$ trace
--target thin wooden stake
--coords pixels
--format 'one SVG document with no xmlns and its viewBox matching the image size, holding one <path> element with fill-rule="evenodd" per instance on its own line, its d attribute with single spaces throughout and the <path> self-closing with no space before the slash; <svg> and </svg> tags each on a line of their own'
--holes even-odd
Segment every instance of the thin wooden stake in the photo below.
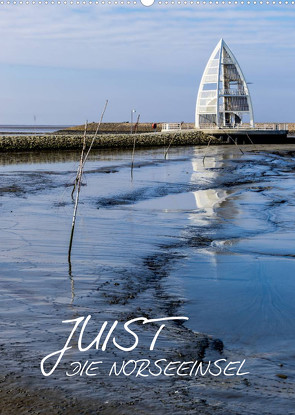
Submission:
<svg viewBox="0 0 295 415">
<path fill-rule="evenodd" d="M 246 134 L 248 138 L 252 145 L 254 145 L 254 143 L 246 131 Z"/>
<path fill-rule="evenodd" d="M 83 140 L 83 144 L 81 153 L 80 162 L 78 168 L 77 173 L 74 184 L 73 189 L 71 194 L 72 200 L 74 200 L 73 196 L 76 189 L 77 183 L 78 185 L 78 180 L 79 174 L 81 170 L 83 163 L 84 156 L 86 145 L 86 138 L 88 121 L 86 121 L 84 131 Z"/>
<path fill-rule="evenodd" d="M 136 136 L 134 136 L 133 145 L 132 157 L 131 168 L 131 180 L 133 180 L 133 176 L 134 160 L 135 147 L 136 143 Z"/>
<path fill-rule="evenodd" d="M 243 155 L 244 155 L 244 153 L 240 147 L 239 147 L 237 143 L 231 136 L 227 134 L 228 136 L 238 148 Z"/>
<path fill-rule="evenodd" d="M 205 161 L 205 160 L 208 149 L 213 138 L 213 136 L 211 136 L 208 142 L 205 152 L 203 159 L 203 166 Z"/>
<path fill-rule="evenodd" d="M 244 152 L 242 150 L 231 136 L 225 131 L 226 134 L 228 138 L 232 140 L 235 145 L 239 148 L 240 152 L 244 155 Z M 207 151 L 210 144 L 213 138 L 214 137 L 211 137 L 208 143 L 203 159 L 203 166 L 204 164 L 204 163 Z M 212 122 L 219 128 L 224 131 L 224 128 L 220 127 L 218 127 L 216 122 L 214 121 Z M 248 136 L 250 140 L 251 141 L 252 141 L 249 136 Z"/>
<path fill-rule="evenodd" d="M 70 238 L 68 254 L 68 262 L 72 261 L 71 260 L 71 255 L 72 245 L 74 233 L 76 218 L 77 211 L 79 200 L 80 191 L 81 187 L 81 181 L 83 169 L 81 168 L 78 175 L 78 179 L 76 195 L 74 209 L 72 221 L 71 233 Z"/>
<path fill-rule="evenodd" d="M 97 126 L 97 128 L 94 136 L 89 147 L 84 159 L 82 168 L 83 168 L 85 164 L 91 150 L 98 133 L 99 129 L 103 119 L 108 103 L 108 101 L 107 99 L 103 110 L 101 114 L 100 120 Z"/>
<path fill-rule="evenodd" d="M 207 145 L 205 153 L 203 159 L 203 166 L 204 164 L 207 152 L 211 142 L 214 137 L 210 137 L 209 142 L 208 140 L 208 145 Z M 227 134 L 228 138 L 230 138 L 233 142 L 239 149 L 242 154 L 244 154 L 244 153 L 241 148 L 240 148 L 232 137 Z"/>
<path fill-rule="evenodd" d="M 135 150 L 136 140 L 136 136 L 134 133 L 133 147 L 132 154 L 131 171 L 131 180 L 133 180 L 133 176 L 134 160 Z M 137 121 L 135 126 L 135 130 L 136 130 L 136 126 L 138 126 L 140 115 L 140 113 L 137 118 Z"/>
<path fill-rule="evenodd" d="M 84 133 L 83 144 L 79 167 L 78 170 L 74 186 L 74 190 L 72 193 L 72 198 L 76 188 L 76 193 L 74 209 L 73 214 L 71 232 L 68 253 L 68 259 L 69 265 L 71 262 L 71 254 L 74 232 L 78 206 L 81 186 L 83 171 L 86 162 L 89 154 L 94 142 L 99 130 L 108 103 L 107 99 L 99 122 L 94 136 L 88 149 L 87 153 L 85 155 L 86 144 L 86 140 L 87 124 L 86 122 Z"/>
<path fill-rule="evenodd" d="M 72 269 L 71 262 L 70 260 L 68 261 L 69 267 L 68 271 L 71 285 L 71 304 L 73 303 L 75 296 L 75 285 L 74 278 L 72 274 Z"/>
<path fill-rule="evenodd" d="M 137 118 L 137 120 L 134 127 L 134 133 L 137 133 L 138 132 L 138 128 L 140 116 L 140 113 Z"/>
<path fill-rule="evenodd" d="M 164 154 L 164 159 L 166 159 L 171 145 L 173 140 L 173 136 L 172 136 L 168 146 Z"/>
</svg>

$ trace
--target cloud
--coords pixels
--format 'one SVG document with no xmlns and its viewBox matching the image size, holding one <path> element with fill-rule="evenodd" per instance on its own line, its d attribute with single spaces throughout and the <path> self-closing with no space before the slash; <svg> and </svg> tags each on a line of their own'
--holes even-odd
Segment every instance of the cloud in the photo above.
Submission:
<svg viewBox="0 0 295 415">
<path fill-rule="evenodd" d="M 25 5 L 21 6 L 1 6 L 0 25 L 0 35 L 6 47 L 1 49 L 0 62 L 0 74 L 5 75 L 7 83 L 2 92 L 16 105 L 25 98 L 28 90 L 32 92 L 31 103 L 48 115 L 50 106 L 54 104 L 61 117 L 72 123 L 81 109 L 78 97 L 82 97 L 90 115 L 94 114 L 90 108 L 95 102 L 98 93 L 109 96 L 118 103 L 110 113 L 112 118 L 126 118 L 123 106 L 132 106 L 136 101 L 148 118 L 192 119 L 197 86 L 207 60 L 220 37 L 224 37 L 239 61 L 247 79 L 253 81 L 254 99 L 258 104 L 257 112 L 260 118 L 266 116 L 263 106 L 263 92 L 268 92 L 272 83 L 280 83 L 280 88 L 276 89 L 274 98 L 277 102 L 284 101 L 284 90 L 295 90 L 292 68 L 295 63 L 295 31 L 294 27 L 295 9 L 287 6 L 273 7 L 226 6 L 182 7 L 164 5 L 147 8 L 139 6 L 80 6 Z M 67 99 L 75 102 L 76 109 L 66 107 Z M 293 94 L 288 94 L 289 108 L 286 112 L 291 115 L 291 102 Z M 6 117 L 13 116 L 8 107 Z"/>
<path fill-rule="evenodd" d="M 2 10 L 0 30 L 0 37 L 5 40 L 6 46 L 1 55 L 1 63 L 7 63 L 85 68 L 112 68 L 116 65 L 126 68 L 149 61 L 149 67 L 159 69 L 166 62 L 179 68 L 183 65 L 177 55 L 191 64 L 195 61 L 196 54 L 202 56 L 207 55 L 221 36 L 225 37 L 232 46 L 246 45 L 248 49 L 257 47 L 274 49 L 275 42 L 282 48 L 293 50 L 295 46 L 293 25 L 295 14 L 293 10 L 279 9 L 266 10 L 262 13 L 252 10 L 231 7 L 201 8 L 154 7 L 150 8 L 135 7 L 125 10 L 117 6 L 97 6 L 79 7 L 43 5 L 39 6 L 7 7 Z"/>
</svg>

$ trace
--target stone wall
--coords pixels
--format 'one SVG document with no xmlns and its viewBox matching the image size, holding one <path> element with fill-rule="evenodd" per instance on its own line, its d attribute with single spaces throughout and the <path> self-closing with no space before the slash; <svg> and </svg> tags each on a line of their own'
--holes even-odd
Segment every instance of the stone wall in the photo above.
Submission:
<svg viewBox="0 0 295 415">
<path fill-rule="evenodd" d="M 108 134 L 98 135 L 95 141 L 93 148 L 128 148 L 133 147 L 134 138 L 136 141 L 136 148 L 143 147 L 168 146 L 171 141 L 171 146 L 194 145 L 207 145 L 211 137 L 211 144 L 223 144 L 220 139 L 214 138 L 199 131 L 186 131 L 181 132 L 158 133 L 138 134 Z M 63 150 L 80 149 L 82 146 L 83 134 L 76 135 L 68 134 L 52 134 L 44 135 L 4 136 L 0 137 L 0 152 L 21 151 Z M 90 144 L 93 135 L 87 135 L 87 144 Z"/>
</svg>

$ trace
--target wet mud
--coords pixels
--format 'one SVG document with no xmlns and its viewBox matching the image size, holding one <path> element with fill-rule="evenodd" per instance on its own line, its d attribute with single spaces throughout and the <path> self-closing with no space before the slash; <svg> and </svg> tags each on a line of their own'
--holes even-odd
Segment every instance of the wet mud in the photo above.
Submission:
<svg viewBox="0 0 295 415">
<path fill-rule="evenodd" d="M 3 164 L 0 171 L 1 247 L 1 365 L 1 410 L 3 414 L 47 413 L 50 405 L 50 414 L 149 414 L 154 412 L 158 414 L 291 414 L 295 404 L 293 346 L 295 338 L 292 292 L 294 226 L 293 222 L 295 186 L 295 148 L 283 150 L 275 146 L 264 147 L 248 146 L 244 155 L 232 147 L 211 147 L 203 163 L 205 149 L 196 147 L 172 149 L 164 162 L 162 149 L 137 151 L 133 181 L 130 176 L 130 153 L 93 152 L 84 178 L 71 262 L 67 263 L 67 250 L 73 205 L 70 198 L 71 182 L 75 176 L 78 160 L 74 152 L 67 156 L 42 155 L 30 161 L 23 160 Z M 85 338 L 85 345 L 94 339 L 102 321 L 119 321 L 118 338 L 123 345 L 131 341 L 122 328 L 124 322 L 141 316 L 149 319 L 168 316 L 189 316 L 189 322 L 169 322 L 158 339 L 156 349 L 152 351 L 148 347 L 159 323 L 136 327 L 140 342 L 134 352 L 125 353 L 111 345 L 104 351 L 92 349 L 82 353 L 75 350 L 66 356 L 52 376 L 45 378 L 40 371 L 40 361 L 44 356 L 62 347 L 70 330 L 61 321 L 92 314 Z M 163 377 L 108 376 L 108 370 L 113 361 L 145 359 L 152 361 L 162 358 L 171 361 L 199 360 L 205 363 L 223 358 L 233 361 L 246 359 L 249 375 L 238 377 L 199 376 L 190 378 Z M 98 377 L 75 376 L 70 378 L 64 374 L 73 360 L 103 360 L 104 364 Z"/>
</svg>

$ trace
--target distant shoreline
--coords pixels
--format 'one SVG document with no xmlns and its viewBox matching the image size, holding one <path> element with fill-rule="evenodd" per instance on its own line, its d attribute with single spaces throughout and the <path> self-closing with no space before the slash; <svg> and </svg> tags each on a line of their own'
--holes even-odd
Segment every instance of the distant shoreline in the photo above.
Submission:
<svg viewBox="0 0 295 415">
<path fill-rule="evenodd" d="M 4 124 L 0 125 L 0 136 L 7 135 L 26 135 L 35 134 L 54 133 L 61 130 L 65 130 L 72 127 L 73 126 L 65 125 L 21 125 Z"/>
</svg>

